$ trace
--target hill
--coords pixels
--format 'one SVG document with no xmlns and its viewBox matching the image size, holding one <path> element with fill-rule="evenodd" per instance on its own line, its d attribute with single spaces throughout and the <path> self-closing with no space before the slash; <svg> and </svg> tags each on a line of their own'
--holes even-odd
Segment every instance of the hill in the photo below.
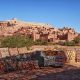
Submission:
<svg viewBox="0 0 80 80">
<path fill-rule="evenodd" d="M 6 37 L 7 36 L 22 35 L 26 36 L 33 39 L 34 41 L 39 40 L 41 40 L 49 42 L 53 42 L 66 41 L 70 41 L 74 39 L 74 38 L 78 36 L 78 34 L 79 33 L 75 32 L 75 30 L 71 28 L 65 27 L 61 29 L 58 29 L 48 24 L 40 23 L 30 22 L 26 22 L 18 20 L 15 18 L 14 19 L 5 21 L 0 21 L 0 34 L 1 38 L 2 36 Z"/>
</svg>

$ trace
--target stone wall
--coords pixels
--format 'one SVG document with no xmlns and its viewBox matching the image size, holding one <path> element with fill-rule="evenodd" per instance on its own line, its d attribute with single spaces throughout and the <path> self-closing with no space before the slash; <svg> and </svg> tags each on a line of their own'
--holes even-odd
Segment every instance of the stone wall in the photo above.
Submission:
<svg viewBox="0 0 80 80">
<path fill-rule="evenodd" d="M 7 56 L 11 56 L 21 54 L 28 53 L 38 50 L 43 50 L 41 51 L 50 50 L 60 49 L 65 51 L 65 56 L 66 54 L 67 59 L 66 63 L 73 65 L 76 63 L 78 63 L 79 65 L 80 61 L 80 47 L 68 47 L 54 46 L 34 46 L 30 47 L 30 49 L 29 51 L 26 47 L 18 48 L 0 48 L 0 58 L 3 58 Z"/>
</svg>

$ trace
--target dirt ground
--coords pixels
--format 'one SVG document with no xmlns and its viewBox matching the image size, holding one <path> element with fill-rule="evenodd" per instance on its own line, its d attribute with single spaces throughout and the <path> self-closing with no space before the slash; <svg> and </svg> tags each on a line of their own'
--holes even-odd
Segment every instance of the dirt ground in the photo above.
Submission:
<svg viewBox="0 0 80 80">
<path fill-rule="evenodd" d="M 73 66 L 67 65 L 63 66 L 65 67 L 59 68 L 47 67 L 39 69 L 33 70 L 28 70 L 30 71 L 26 70 L 18 71 L 2 74 L 0 76 L 0 80 L 80 80 L 80 68 L 77 68 Z"/>
</svg>

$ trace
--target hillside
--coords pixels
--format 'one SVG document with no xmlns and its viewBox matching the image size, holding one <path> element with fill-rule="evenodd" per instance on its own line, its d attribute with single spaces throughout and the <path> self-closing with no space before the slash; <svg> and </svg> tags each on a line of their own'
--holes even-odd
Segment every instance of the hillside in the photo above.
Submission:
<svg viewBox="0 0 80 80">
<path fill-rule="evenodd" d="M 0 36 L 9 36 L 20 35 L 24 35 L 30 37 L 28 38 L 33 38 L 34 41 L 39 40 L 43 40 L 49 42 L 53 42 L 66 41 L 66 40 L 70 41 L 74 39 L 74 38 L 78 36 L 78 34 L 75 30 L 71 28 L 65 27 L 61 29 L 58 29 L 48 24 L 40 23 L 30 22 L 26 22 L 18 20 L 14 18 L 15 19 L 4 21 L 0 21 Z"/>
</svg>

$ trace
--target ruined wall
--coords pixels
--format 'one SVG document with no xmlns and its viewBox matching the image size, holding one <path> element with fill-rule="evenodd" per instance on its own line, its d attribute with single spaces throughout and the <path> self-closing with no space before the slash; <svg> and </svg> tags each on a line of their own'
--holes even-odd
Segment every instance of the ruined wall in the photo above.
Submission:
<svg viewBox="0 0 80 80">
<path fill-rule="evenodd" d="M 18 55 L 18 51 L 17 48 L 9 48 L 9 52 L 10 56 L 17 55 Z"/>
<path fill-rule="evenodd" d="M 58 49 L 60 48 L 59 47 L 51 46 L 34 46 L 30 47 L 30 51 L 29 49 L 28 51 L 26 47 L 18 48 L 0 48 L 0 58 L 3 58 L 7 56 L 11 56 L 21 54 L 28 53 L 38 50 L 43 50 L 41 51 L 49 50 L 53 50 Z M 78 63 L 76 62 L 80 63 L 80 47 L 76 48 L 78 47 L 61 47 L 63 48 L 60 47 L 61 50 L 62 48 L 64 50 L 65 48 L 65 54 L 67 58 L 67 59 L 66 63 L 73 64 Z"/>
<path fill-rule="evenodd" d="M 9 56 L 15 56 L 19 54 L 27 53 L 27 48 L 25 47 L 21 48 L 0 48 L 0 58 L 3 58 Z"/>
<path fill-rule="evenodd" d="M 80 62 L 80 48 L 76 48 L 75 50 L 77 54 L 76 55 L 76 62 Z"/>
<path fill-rule="evenodd" d="M 21 54 L 27 53 L 28 51 L 26 47 L 22 47 L 24 48 L 18 48 L 18 53 Z"/>
<path fill-rule="evenodd" d="M 8 49 L 9 48 L 0 48 L 0 58 L 3 58 L 7 56 L 10 56 Z"/>
<path fill-rule="evenodd" d="M 73 50 L 68 49 L 67 51 L 66 49 L 66 54 L 65 52 L 67 59 L 67 63 L 71 63 L 69 64 L 76 62 L 75 59 L 76 61 L 76 52 Z"/>
</svg>

